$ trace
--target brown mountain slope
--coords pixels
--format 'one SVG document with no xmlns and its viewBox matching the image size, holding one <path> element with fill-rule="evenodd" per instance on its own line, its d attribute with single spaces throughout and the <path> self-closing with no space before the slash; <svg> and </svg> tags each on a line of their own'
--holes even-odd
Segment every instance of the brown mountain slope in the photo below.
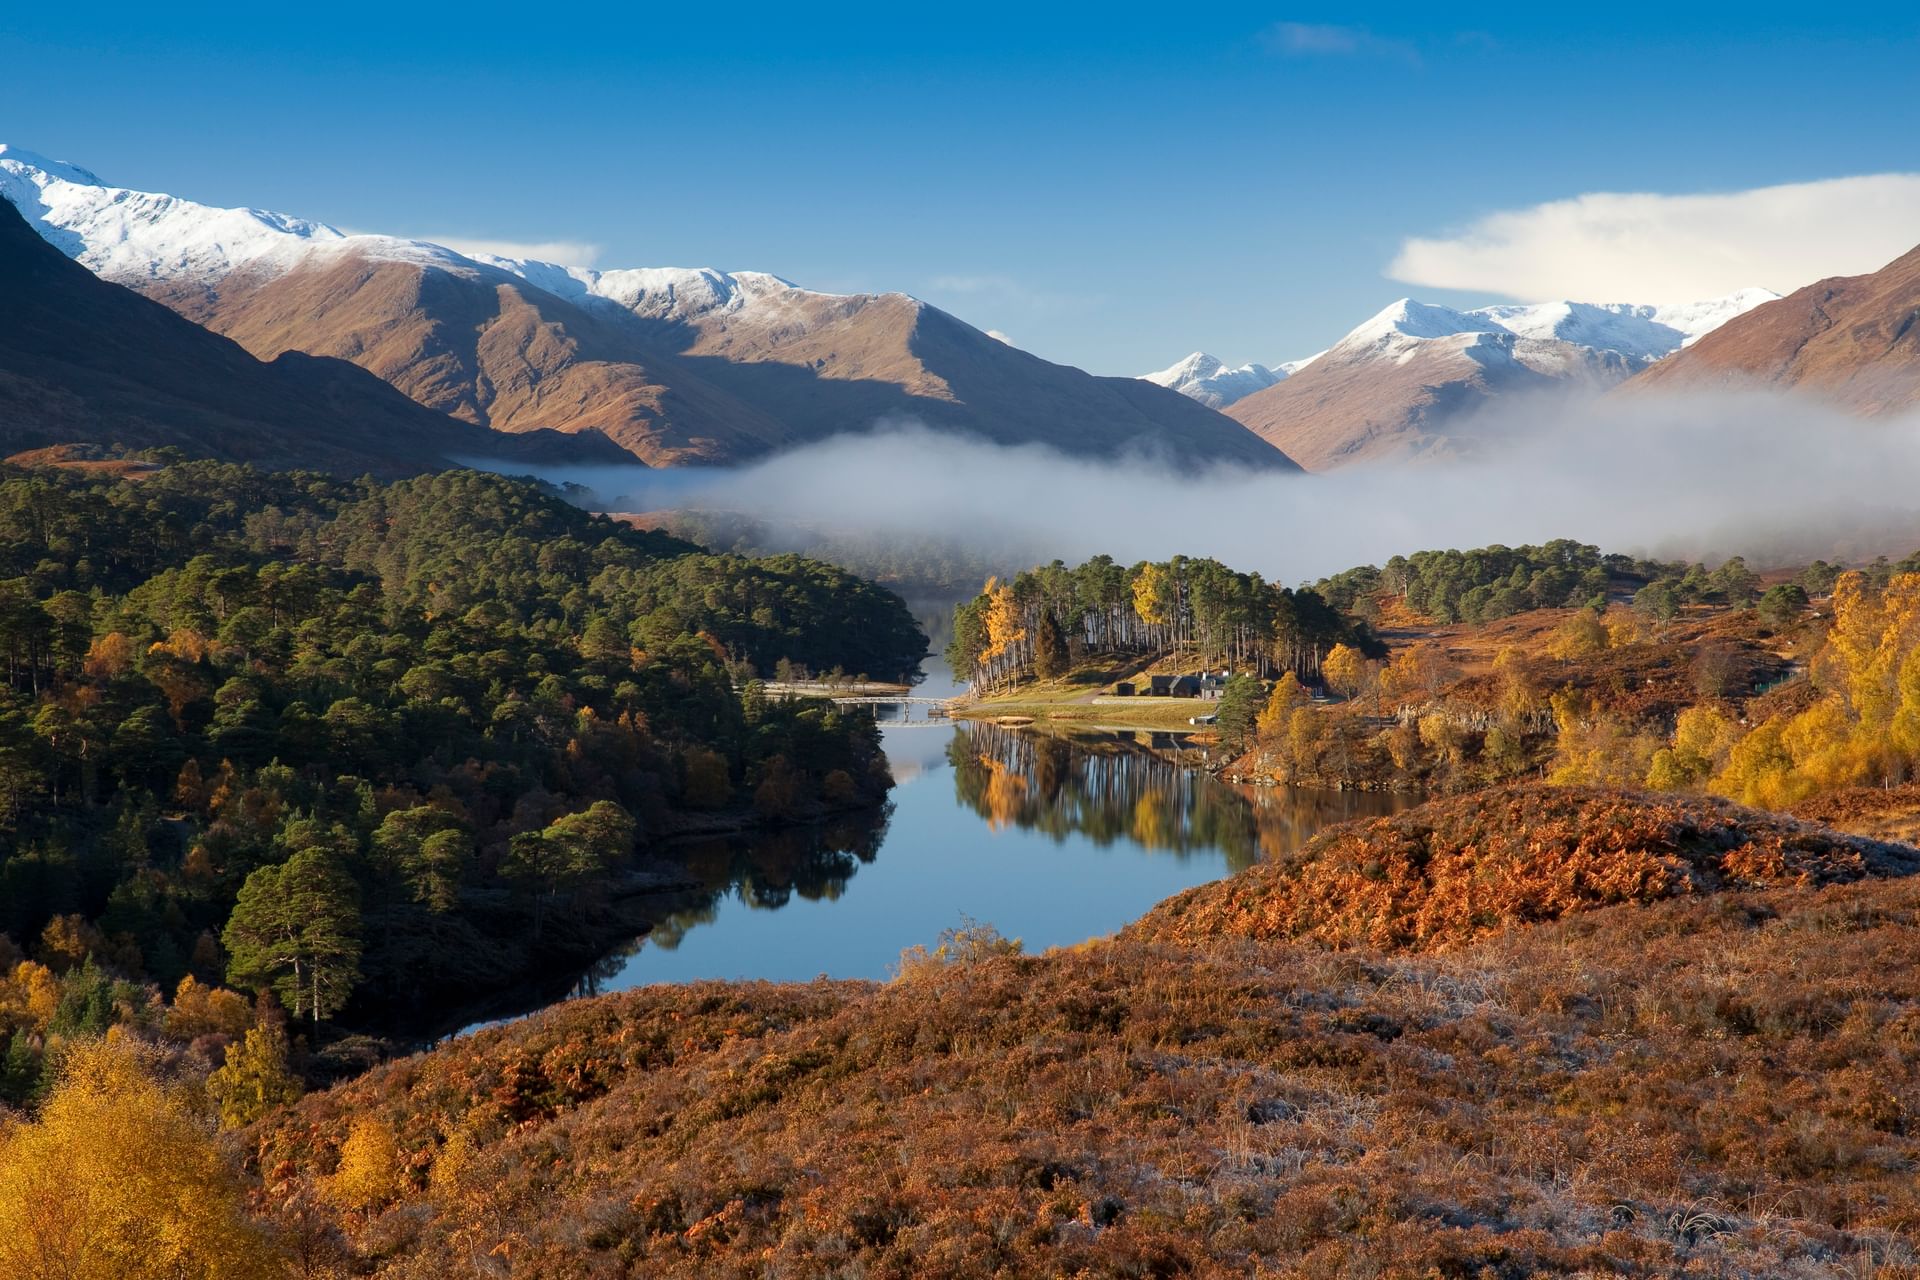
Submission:
<svg viewBox="0 0 1920 1280">
<path fill-rule="evenodd" d="M 1572 386 L 1608 385 L 1630 374 L 1630 363 L 1619 354 L 1512 336 L 1478 333 L 1414 340 L 1391 337 L 1377 342 L 1338 346 L 1283 381 L 1231 404 L 1224 412 L 1313 472 L 1351 464 L 1457 454 L 1474 448 L 1474 411 L 1496 397 L 1549 393 Z"/>
<path fill-rule="evenodd" d="M 67 443 L 181 447 L 195 454 L 275 466 L 306 466 L 341 471 L 407 472 L 448 465 L 450 456 L 490 456 L 551 443 L 550 438 L 510 442 L 421 407 L 351 364 L 293 352 L 265 364 L 239 346 L 118 285 L 102 281 L 40 239 L 9 202 L 0 201 L 0 282 L 4 282 L 4 306 L 0 306 L 0 453 Z M 605 459 L 605 452 L 581 441 L 581 460 Z"/>
<path fill-rule="evenodd" d="M 839 296 L 791 290 L 755 297 L 749 307 L 713 309 L 687 318 L 637 315 L 601 297 L 563 298 L 493 267 L 457 268 L 338 252 L 320 254 L 272 278 L 229 276 L 217 291 L 153 280 L 138 286 L 265 357 L 294 349 L 353 360 L 421 403 L 500 431 L 596 429 L 651 465 L 744 461 L 788 446 L 908 418 L 1007 444 L 1043 443 L 1077 455 L 1110 456 L 1136 449 L 1157 450 L 1185 460 L 1287 468 L 1289 461 L 1246 430 L 1185 397 L 1126 378 L 1101 378 L 1021 352 L 903 294 Z"/>
<path fill-rule="evenodd" d="M 1874 273 L 1823 280 L 1736 318 L 1672 357 L 1651 367 L 1627 384 L 1628 391 L 1674 390 L 1734 386 L 1804 389 L 1863 414 L 1889 413 L 1920 404 L 1920 247 Z"/>
<path fill-rule="evenodd" d="M 843 297 L 802 293 L 773 316 L 715 312 L 692 322 L 681 361 L 790 424 L 800 437 L 811 440 L 892 420 L 916 420 L 1004 445 L 1042 444 L 1079 456 L 1113 457 L 1135 452 L 1161 455 L 1183 465 L 1227 464 L 1295 470 L 1291 459 L 1224 416 L 1177 393 L 1131 378 L 1100 377 L 1047 361 L 986 335 L 951 315 L 902 294 Z"/>
<path fill-rule="evenodd" d="M 650 466 L 751 456 L 793 440 L 780 423 L 646 349 L 625 316 L 576 306 L 505 272 L 483 267 L 455 272 L 415 262 L 351 252 L 319 253 L 282 275 L 234 274 L 215 292 L 190 282 L 144 281 L 140 288 L 266 359 L 294 350 L 352 361 L 424 405 L 499 432 L 559 431 L 601 433 Z"/>
<path fill-rule="evenodd" d="M 141 291 L 268 359 L 294 350 L 358 363 L 424 405 L 501 432 L 598 431 L 648 463 L 733 462 L 906 417 L 998 442 L 1040 444 L 1095 458 L 1151 450 L 1187 465 L 1223 464 L 1290 469 L 1287 458 L 1232 421 L 1173 392 L 1041 361 L 902 294 L 830 296 L 760 273 L 653 267 L 599 272 L 456 251 L 421 241 L 346 233 L 317 223 L 253 209 L 221 209 L 158 193 L 111 187 L 84 169 L 0 145 L 0 196 L 17 204 L 51 244 L 113 281 Z"/>
</svg>

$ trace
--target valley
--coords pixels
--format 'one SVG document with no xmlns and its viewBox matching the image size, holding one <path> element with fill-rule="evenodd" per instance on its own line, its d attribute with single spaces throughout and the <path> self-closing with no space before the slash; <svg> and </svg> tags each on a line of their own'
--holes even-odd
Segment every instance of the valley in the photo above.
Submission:
<svg viewBox="0 0 1920 1280">
<path fill-rule="evenodd" d="M 1901 172 L 1914 34 L 1878 16 L 1382 9 L 1330 22 L 1221 5 L 1201 16 L 766 8 L 554 14 L 44 9 L 0 25 L 0 117 L 42 151 L 0 140 L 0 1280 L 1186 1280 L 1920 1280 L 1920 174 Z"/>
</svg>

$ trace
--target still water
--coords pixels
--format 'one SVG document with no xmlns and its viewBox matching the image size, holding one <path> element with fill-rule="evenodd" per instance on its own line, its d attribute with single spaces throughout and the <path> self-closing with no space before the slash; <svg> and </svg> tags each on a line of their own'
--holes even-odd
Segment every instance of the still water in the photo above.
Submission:
<svg viewBox="0 0 1920 1280">
<path fill-rule="evenodd" d="M 1023 941 L 1029 953 L 1114 932 L 1174 893 L 1294 849 L 1333 822 L 1399 811 L 1411 798 L 1365 793 L 1230 786 L 1180 761 L 1200 756 L 1167 734 L 1108 733 L 1055 737 L 982 724 L 895 724 L 883 731 L 897 785 L 885 812 L 817 827 L 682 845 L 677 854 L 704 889 L 678 900 L 649 935 L 597 966 L 582 988 L 600 992 L 701 978 L 805 980 L 820 976 L 884 979 L 904 947 L 927 944 L 966 915 Z"/>
</svg>

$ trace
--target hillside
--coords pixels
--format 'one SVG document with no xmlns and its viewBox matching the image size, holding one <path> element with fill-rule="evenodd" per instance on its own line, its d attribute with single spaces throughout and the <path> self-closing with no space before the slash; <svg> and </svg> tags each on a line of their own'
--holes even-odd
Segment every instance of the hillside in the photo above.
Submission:
<svg viewBox="0 0 1920 1280">
<path fill-rule="evenodd" d="M 1066 952 L 965 961 L 893 983 L 693 984 L 570 1003 L 383 1068 L 268 1118 L 247 1135 L 254 1166 L 319 1274 L 466 1274 L 483 1257 L 524 1275 L 1083 1274 L 1816 1276 L 1916 1274 L 1920 1196 L 1911 1177 L 1920 987 L 1920 882 L 1906 879 L 1837 886 L 1734 890 L 1609 909 L 1489 938 L 1448 954 L 1375 952 L 1194 935 L 1175 946 L 1130 935 Z M 350 1131 L 387 1162 L 378 1189 L 351 1209 L 332 1174 Z M 1726 840 L 1746 839 L 1744 815 L 1727 813 Z"/>
<path fill-rule="evenodd" d="M 1759 387 L 1807 391 L 1863 414 L 1895 413 L 1920 402 L 1920 247 L 1871 274 L 1822 280 L 1729 322 L 1672 360 L 1651 368 L 1630 383 L 1631 390 L 1662 391 L 1724 387 Z"/>
<path fill-rule="evenodd" d="M 423 404 L 500 432 L 595 431 L 650 465 L 743 461 L 801 443 L 908 418 L 1004 444 L 1041 444 L 1088 457 L 1152 451 L 1193 467 L 1213 463 L 1289 469 L 1289 460 L 1236 423 L 1174 392 L 1127 378 L 1103 378 L 1039 359 L 905 294 L 837 295 L 805 290 L 769 274 L 669 268 L 599 271 L 482 255 L 387 236 L 347 234 L 323 224 L 257 210 L 215 208 L 170 196 L 111 187 L 86 170 L 0 146 L 0 190 L 51 243 L 103 277 L 139 290 L 267 359 L 292 351 L 349 359 Z"/>
<path fill-rule="evenodd" d="M 269 466 L 306 466 L 341 472 L 402 473 L 445 466 L 452 457 L 550 456 L 582 461 L 606 461 L 605 442 L 594 437 L 558 442 L 549 433 L 506 439 L 421 407 L 348 362 L 292 353 L 267 362 L 127 289 L 97 278 L 37 237 L 13 206 L 0 200 L 0 279 L 6 280 L 6 306 L 0 309 L 0 454 L 64 444 L 180 447 L 190 453 Z"/>
<path fill-rule="evenodd" d="M 1241 875 L 1186 892 L 1157 908 L 1129 931 L 1142 939 L 1193 942 L 1211 938 L 1306 939 L 1334 946 L 1427 947 L 1458 945 L 1516 924 L 1536 923 L 1615 904 L 1705 894 L 1727 889 L 1822 885 L 1920 871 L 1920 852 L 1905 845 L 1878 843 L 1701 797 L 1647 797 L 1608 789 L 1508 787 L 1435 801 L 1394 817 L 1333 828 L 1284 861 L 1261 863 Z"/>
</svg>

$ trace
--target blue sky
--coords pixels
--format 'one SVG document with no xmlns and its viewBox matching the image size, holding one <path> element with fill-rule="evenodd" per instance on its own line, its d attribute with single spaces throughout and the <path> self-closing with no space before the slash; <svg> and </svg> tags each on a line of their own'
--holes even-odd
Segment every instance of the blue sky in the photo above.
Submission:
<svg viewBox="0 0 1920 1280">
<path fill-rule="evenodd" d="M 1144 372 L 1200 346 L 1234 362 L 1306 355 L 1402 293 L 1456 303 L 1494 300 L 1499 272 L 1454 290 L 1397 283 L 1383 274 L 1408 236 L 1447 235 L 1489 214 L 1592 192 L 1714 193 L 1862 174 L 1920 171 L 1920 19 L 1913 8 L 1743 6 L 1725 13 L 1687 6 L 1368 6 L 1364 22 L 1335 10 L 1226 4 L 1151 11 L 972 6 L 962 13 L 754 6 L 451 8 L 44 5 L 0 17 L 0 139 L 83 164 L 119 185 L 281 210 L 364 231 L 597 246 L 599 266 L 696 265 L 769 270 L 815 288 L 910 291 L 1037 352 L 1106 373 Z"/>
</svg>

